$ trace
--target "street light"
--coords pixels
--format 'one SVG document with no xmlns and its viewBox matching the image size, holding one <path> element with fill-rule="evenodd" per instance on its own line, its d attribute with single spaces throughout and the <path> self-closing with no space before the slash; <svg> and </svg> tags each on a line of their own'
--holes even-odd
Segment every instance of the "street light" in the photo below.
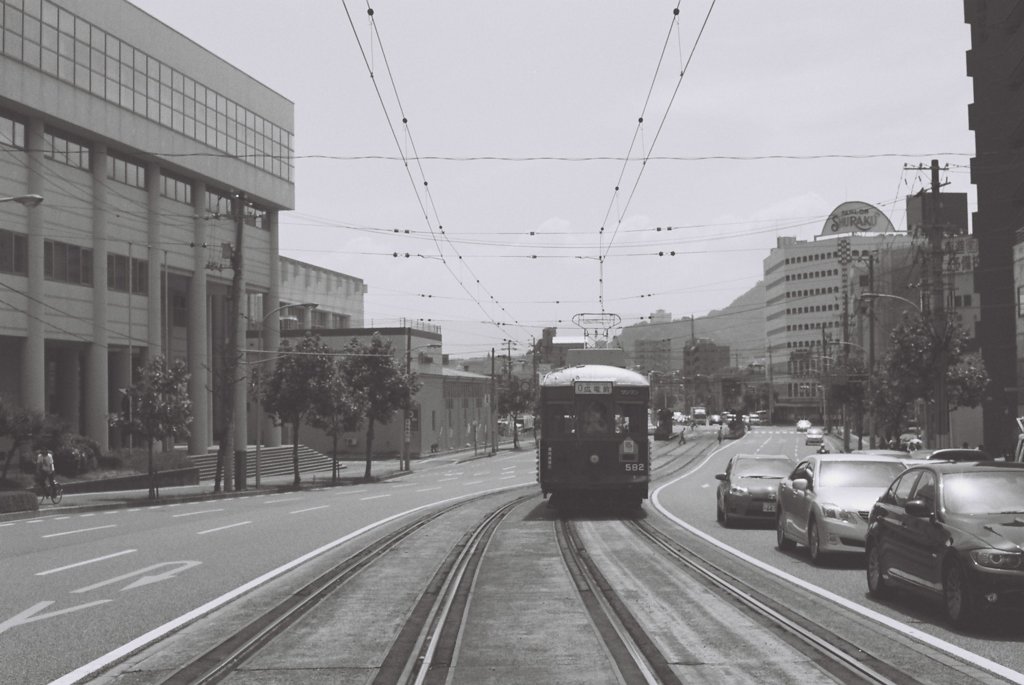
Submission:
<svg viewBox="0 0 1024 685">
<path fill-rule="evenodd" d="M 24 195 L 20 195 L 8 197 L 0 197 L 0 203 L 9 202 L 15 202 L 32 209 L 42 203 L 44 198 L 40 195 L 36 194 L 26 194 Z"/>
<path fill-rule="evenodd" d="M 410 402 L 404 411 L 402 454 L 400 469 L 406 471 L 411 471 L 410 443 L 411 439 L 411 396 Z M 406 348 L 406 373 L 407 379 L 411 374 L 411 360 L 413 351 L 432 348 L 441 348 L 441 343 L 434 343 L 418 346 L 415 348 L 411 348 L 411 328 L 408 334 Z"/>
<path fill-rule="evenodd" d="M 263 420 L 262 411 L 262 401 L 260 391 L 260 370 L 258 365 L 265 361 L 272 361 L 278 357 L 263 358 L 262 341 L 258 354 L 259 358 L 255 363 L 254 367 L 255 383 L 254 388 L 256 396 L 257 410 L 256 433 L 255 478 L 255 488 L 259 490 L 261 483 L 261 458 L 262 424 Z M 296 305 L 285 305 L 277 307 L 264 315 L 260 323 L 260 331 L 262 335 L 263 327 L 269 317 L 278 312 L 293 307 L 303 307 L 308 310 L 317 309 L 319 303 L 301 303 Z"/>
</svg>

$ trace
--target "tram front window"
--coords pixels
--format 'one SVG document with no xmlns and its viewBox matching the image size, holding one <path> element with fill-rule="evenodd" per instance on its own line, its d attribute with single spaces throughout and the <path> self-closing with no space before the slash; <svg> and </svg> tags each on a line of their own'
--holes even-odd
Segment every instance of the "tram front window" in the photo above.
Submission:
<svg viewBox="0 0 1024 685">
<path fill-rule="evenodd" d="M 575 429 L 575 418 L 571 405 L 551 405 L 543 417 L 542 432 L 547 438 L 566 437 L 574 435 Z"/>
<path fill-rule="evenodd" d="M 610 434 L 612 429 L 611 413 L 605 401 L 597 399 L 586 400 L 580 416 L 580 434 L 585 437 L 601 436 Z"/>
<path fill-rule="evenodd" d="M 638 405 L 626 404 L 617 406 L 616 417 L 616 435 L 623 435 L 634 434 L 638 436 L 644 436 L 647 430 L 646 419 L 646 408 L 642 405 Z"/>
</svg>

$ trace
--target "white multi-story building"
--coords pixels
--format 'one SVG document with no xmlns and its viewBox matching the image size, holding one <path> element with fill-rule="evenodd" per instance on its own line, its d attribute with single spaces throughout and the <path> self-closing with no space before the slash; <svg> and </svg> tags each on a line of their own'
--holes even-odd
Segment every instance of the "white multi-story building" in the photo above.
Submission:
<svg viewBox="0 0 1024 685">
<path fill-rule="evenodd" d="M 230 255 L 238 248 L 238 224 L 242 224 L 240 250 L 244 291 L 254 311 L 243 312 L 247 320 L 263 327 L 263 348 L 277 349 L 279 309 L 284 302 L 282 271 L 296 268 L 295 262 L 278 263 L 278 212 L 293 207 L 293 103 L 124 0 L 22 0 L 1 2 L 4 29 L 0 34 L 0 303 L 0 392 L 7 401 L 60 417 L 74 430 L 97 441 L 104 450 L 117 438 L 108 431 L 108 416 L 120 408 L 121 392 L 143 360 L 156 354 L 188 360 L 194 415 L 189 449 L 204 452 L 214 439 L 220 411 L 213 400 L 229 328 Z M 348 325 L 361 325 L 362 281 L 342 286 L 360 294 L 358 310 L 337 312 Z M 40 196 L 43 203 L 31 209 L 14 200 L 26 195 Z M 244 220 L 234 220 L 232 198 L 244 198 Z M 328 317 L 332 307 L 322 301 L 317 316 Z M 240 444 L 245 444 L 245 417 L 239 418 Z"/>
</svg>

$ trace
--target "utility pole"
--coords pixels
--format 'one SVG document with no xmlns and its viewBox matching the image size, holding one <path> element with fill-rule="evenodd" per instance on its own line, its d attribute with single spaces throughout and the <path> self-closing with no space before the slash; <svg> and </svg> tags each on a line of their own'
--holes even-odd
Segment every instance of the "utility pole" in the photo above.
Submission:
<svg viewBox="0 0 1024 685">
<path fill-rule="evenodd" d="M 938 160 L 932 159 L 931 164 L 931 203 L 932 215 L 929 223 L 931 306 L 932 325 L 936 342 L 941 346 L 938 353 L 939 368 L 934 380 L 933 436 L 929 436 L 934 442 L 933 447 L 946 447 L 949 430 L 948 423 L 948 406 L 946 384 L 946 366 L 948 362 L 946 345 L 947 333 L 943 271 L 943 226 L 940 220 L 940 185 Z"/>
<path fill-rule="evenodd" d="M 868 371 L 867 386 L 869 417 L 869 447 L 874 450 L 876 437 L 874 392 L 875 356 L 875 319 L 874 306 L 876 298 L 872 297 L 869 301 L 869 323 Z M 869 292 L 875 292 L 874 279 L 874 255 L 872 251 L 869 255 L 868 271 L 869 281 Z"/>
<path fill-rule="evenodd" d="M 831 423 L 829 415 L 828 396 L 829 389 L 828 376 L 828 342 L 824 328 L 822 328 L 822 340 L 821 377 L 822 397 L 823 427 L 826 433 L 830 433 Z"/>
<path fill-rule="evenodd" d="M 496 414 L 497 397 L 495 369 L 496 359 L 495 348 L 492 347 L 490 355 L 491 357 L 491 391 L 490 414 L 490 429 L 492 442 L 491 449 L 491 455 L 497 454 L 497 437 Z"/>
<path fill-rule="evenodd" d="M 410 470 L 411 412 L 411 407 L 407 406 L 403 412 L 403 434 L 400 470 L 406 471 Z M 411 324 L 406 329 L 406 339 L 405 343 L 406 351 L 406 378 L 408 379 L 411 374 Z"/>
<path fill-rule="evenodd" d="M 772 368 L 773 364 L 771 347 L 769 345 L 768 352 L 768 366 L 767 370 L 768 392 L 768 422 L 772 423 L 774 419 L 773 369 Z"/>
<path fill-rule="evenodd" d="M 242 282 L 242 258 L 244 227 L 244 205 L 245 199 L 243 193 L 235 193 L 232 197 L 232 213 L 235 224 L 235 241 L 230 254 L 230 265 L 233 273 L 227 311 L 228 340 L 225 351 L 222 390 L 224 417 L 218 460 L 222 467 L 224 492 L 231 491 L 234 483 L 234 468 L 236 445 L 235 434 L 237 386 L 240 380 L 238 376 L 239 366 L 239 322 L 241 318 Z"/>
</svg>

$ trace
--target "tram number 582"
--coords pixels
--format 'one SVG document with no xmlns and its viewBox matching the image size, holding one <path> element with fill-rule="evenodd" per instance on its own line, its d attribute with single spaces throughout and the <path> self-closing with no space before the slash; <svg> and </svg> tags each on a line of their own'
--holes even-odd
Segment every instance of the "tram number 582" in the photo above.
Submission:
<svg viewBox="0 0 1024 685">
<path fill-rule="evenodd" d="M 626 472 L 640 472 L 644 471 L 645 467 L 644 463 L 628 463 L 624 465 Z"/>
</svg>

